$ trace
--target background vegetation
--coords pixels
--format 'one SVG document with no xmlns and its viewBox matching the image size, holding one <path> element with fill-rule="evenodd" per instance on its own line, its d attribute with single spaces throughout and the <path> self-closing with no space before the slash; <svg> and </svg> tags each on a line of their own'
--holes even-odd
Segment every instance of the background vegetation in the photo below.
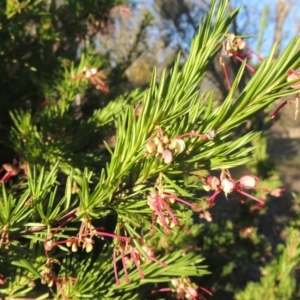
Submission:
<svg viewBox="0 0 300 300">
<path fill-rule="evenodd" d="M 295 106 L 289 105 L 273 120 L 269 119 L 272 111 L 286 99 L 295 99 L 296 89 L 291 89 L 286 80 L 288 70 L 299 66 L 299 25 L 299 1 L 278 1 L 272 6 L 247 2 L 239 13 L 240 1 L 153 1 L 74 1 L 8 0 L 0 5 L 0 142 L 0 160 L 3 192 L 0 201 L 0 296 L 6 299 L 21 297 L 67 299 L 152 299 L 299 299 L 299 203 L 300 199 L 293 189 L 299 181 L 299 128 L 299 119 L 294 121 Z M 228 168 L 236 180 L 250 173 L 260 179 L 259 186 L 268 189 L 268 193 L 258 190 L 249 193 L 267 203 L 262 207 L 252 200 L 237 193 L 225 196 L 222 190 L 213 205 L 207 205 L 208 193 L 202 188 L 209 175 L 219 177 L 221 171 Z M 230 92 L 218 58 L 228 31 L 244 37 L 248 44 L 262 55 L 263 63 L 253 56 L 249 63 L 258 71 L 254 74 L 234 58 L 224 58 L 232 85 Z M 197 208 L 193 210 L 179 203 L 172 206 L 181 226 L 172 227 L 176 221 L 169 212 L 165 225 L 161 218 L 153 219 L 153 208 L 148 204 L 154 190 L 169 195 L 168 204 L 179 198 L 187 200 Z M 155 139 L 178 138 L 184 135 L 185 150 L 172 152 L 171 162 L 153 157 Z M 120 286 L 113 271 L 115 250 Z M 129 279 L 122 261 L 124 256 L 128 261 Z"/>
</svg>

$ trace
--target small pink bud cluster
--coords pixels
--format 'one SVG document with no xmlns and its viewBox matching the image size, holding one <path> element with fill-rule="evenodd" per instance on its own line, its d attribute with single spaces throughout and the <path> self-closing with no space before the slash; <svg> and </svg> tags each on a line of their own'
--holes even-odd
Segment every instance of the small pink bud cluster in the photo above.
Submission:
<svg viewBox="0 0 300 300">
<path fill-rule="evenodd" d="M 233 57 L 237 59 L 238 61 L 242 62 L 246 59 L 251 59 L 252 57 L 251 55 L 243 53 L 241 50 L 246 49 L 255 55 L 256 55 L 259 60 L 263 60 L 262 59 L 256 52 L 246 45 L 246 42 L 242 39 L 230 33 L 226 35 L 226 38 L 223 44 L 221 55 L 219 61 L 221 66 L 222 66 L 225 77 L 227 84 L 227 86 L 229 90 L 231 89 L 231 85 L 226 67 L 222 59 L 223 56 L 228 57 Z M 256 70 L 249 65 L 247 63 L 246 66 L 248 70 L 254 73 L 255 71 Z"/>
<path fill-rule="evenodd" d="M 296 96 L 295 102 L 294 100 L 287 100 L 282 103 L 275 111 L 275 112 L 271 114 L 270 118 L 273 119 L 277 116 L 278 112 L 287 104 L 294 103 L 295 105 L 295 114 L 294 119 L 296 120 L 298 114 L 299 106 L 299 92 Z M 287 80 L 288 82 L 300 79 L 300 75 L 297 71 L 293 70 L 289 70 L 287 74 L 288 75 Z M 296 89 L 300 88 L 300 83 L 296 83 L 292 85 L 291 86 L 292 89 Z"/>
<path fill-rule="evenodd" d="M 58 263 L 60 262 L 57 260 L 53 260 L 55 259 L 48 258 L 45 264 L 41 273 L 42 278 L 41 281 L 42 284 L 47 284 L 50 288 L 55 284 L 60 293 L 61 298 L 65 300 L 69 299 L 69 298 L 65 293 L 63 287 L 66 283 L 69 285 L 70 282 L 76 282 L 76 278 L 66 278 L 64 279 L 57 277 L 53 270 L 53 263 L 59 264 Z"/>
<path fill-rule="evenodd" d="M 147 144 L 146 145 L 146 149 L 145 153 L 148 157 L 149 156 L 155 155 L 157 157 L 161 157 L 166 164 L 170 164 L 173 160 L 173 155 L 172 151 L 174 151 L 178 153 L 182 153 L 185 149 L 185 143 L 182 139 L 176 138 L 170 138 L 166 136 L 160 128 L 157 128 L 157 129 L 151 136 Z"/>
<path fill-rule="evenodd" d="M 88 253 L 92 251 L 94 242 L 93 237 L 109 237 L 115 239 L 127 241 L 130 238 L 117 235 L 113 233 L 109 233 L 104 231 L 105 229 L 101 227 L 96 229 L 90 222 L 89 218 L 82 218 L 82 223 L 77 237 L 72 237 L 65 240 L 53 241 L 53 237 L 58 231 L 62 226 L 60 226 L 52 235 L 49 227 L 48 229 L 48 234 L 46 239 L 44 242 L 44 247 L 46 254 L 47 258 L 50 258 L 49 253 L 53 248 L 59 245 L 65 244 L 70 247 L 72 252 L 77 252 L 79 247 L 82 247 Z"/>
<path fill-rule="evenodd" d="M 89 79 L 96 87 L 96 89 L 98 89 L 102 91 L 103 93 L 107 94 L 109 91 L 108 87 L 105 84 L 100 78 L 106 79 L 106 76 L 99 72 L 98 72 L 96 68 L 90 68 L 84 67 L 83 70 L 82 74 L 80 74 L 71 78 L 71 80 L 75 80 L 85 78 Z"/>
<path fill-rule="evenodd" d="M 48 284 L 49 287 L 52 287 L 54 282 L 55 276 L 55 274 L 52 269 L 53 269 L 53 263 L 58 263 L 58 261 L 51 259 L 53 258 L 48 258 L 42 270 L 41 275 L 42 276 L 41 283 L 44 284 Z"/>
<path fill-rule="evenodd" d="M 256 187 L 259 181 L 257 177 L 248 175 L 242 176 L 239 180 L 235 181 L 232 179 L 229 172 L 225 170 L 223 170 L 219 179 L 215 176 L 210 176 L 205 179 L 205 183 L 202 187 L 207 191 L 213 190 L 214 191 L 213 195 L 209 199 L 209 203 L 211 204 L 215 201 L 216 197 L 219 193 L 224 192 L 225 196 L 233 192 L 235 192 L 241 195 L 246 196 L 256 201 L 261 205 L 265 205 L 264 201 L 263 201 L 244 191 L 246 189 L 260 189 Z M 269 191 L 266 189 L 261 189 L 266 192 Z"/>
</svg>

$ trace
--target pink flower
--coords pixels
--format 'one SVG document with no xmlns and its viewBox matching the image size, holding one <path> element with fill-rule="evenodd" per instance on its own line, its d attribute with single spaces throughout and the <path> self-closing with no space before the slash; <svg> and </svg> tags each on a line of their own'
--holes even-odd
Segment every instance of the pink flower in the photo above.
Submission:
<svg viewBox="0 0 300 300">
<path fill-rule="evenodd" d="M 251 55 L 243 53 L 241 50 L 246 49 L 255 55 L 259 60 L 263 60 L 262 59 L 256 52 L 246 45 L 245 41 L 238 37 L 237 37 L 233 34 L 227 34 L 225 41 L 224 40 L 223 45 L 219 62 L 223 69 L 228 89 L 229 90 L 231 89 L 231 85 L 226 67 L 222 59 L 223 55 L 225 57 L 233 57 L 239 61 L 243 63 L 245 59 L 251 59 L 252 57 Z M 250 71 L 254 73 L 255 69 L 250 66 L 250 65 L 246 63 L 246 67 Z"/>
<path fill-rule="evenodd" d="M 196 174 L 191 174 L 193 175 L 205 179 L 205 183 L 202 187 L 207 191 L 214 190 L 213 195 L 207 200 L 211 205 L 215 200 L 218 194 L 222 192 L 227 196 L 229 194 L 233 192 L 237 192 L 241 195 L 246 196 L 256 201 L 261 205 L 265 205 L 264 201 L 263 201 L 244 191 L 243 189 L 259 189 L 265 192 L 269 190 L 261 188 L 256 188 L 257 183 L 259 181 L 257 177 L 248 175 L 242 176 L 239 180 L 235 181 L 231 178 L 229 171 L 223 170 L 220 176 L 220 180 L 214 176 L 210 176 L 206 178 Z"/>
</svg>

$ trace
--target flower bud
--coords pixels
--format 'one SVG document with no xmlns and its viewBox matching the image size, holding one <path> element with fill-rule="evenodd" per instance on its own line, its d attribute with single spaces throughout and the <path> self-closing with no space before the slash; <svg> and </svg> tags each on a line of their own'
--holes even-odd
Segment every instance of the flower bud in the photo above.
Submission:
<svg viewBox="0 0 300 300">
<path fill-rule="evenodd" d="M 300 76 L 296 71 L 294 71 L 290 73 L 287 78 L 287 82 L 293 81 L 300 78 Z M 296 84 L 290 86 L 293 88 L 300 88 L 300 83 L 296 83 Z M 298 76 L 296 75 L 298 74 Z"/>
<path fill-rule="evenodd" d="M 93 247 L 92 243 L 87 243 L 85 247 L 87 253 L 91 252 L 93 248 Z"/>
<path fill-rule="evenodd" d="M 53 241 L 49 240 L 45 242 L 44 245 L 45 250 L 48 251 L 52 250 L 53 247 L 52 242 Z"/>
<path fill-rule="evenodd" d="M 164 150 L 162 154 L 162 158 L 163 158 L 165 163 L 168 164 L 170 164 L 171 163 L 173 159 L 172 154 L 170 150 Z"/>
<path fill-rule="evenodd" d="M 157 147 L 157 153 L 162 154 L 164 151 L 164 147 L 162 143 L 160 142 Z"/>
<path fill-rule="evenodd" d="M 51 279 L 48 284 L 48 287 L 52 287 L 53 285 L 53 280 Z"/>
<path fill-rule="evenodd" d="M 146 151 L 150 154 L 154 153 L 155 151 L 156 153 L 156 146 L 152 143 L 147 143 L 146 146 Z"/>
<path fill-rule="evenodd" d="M 217 190 L 220 184 L 220 180 L 215 176 L 209 176 L 206 180 L 207 185 L 212 189 L 215 190 Z"/>
<path fill-rule="evenodd" d="M 93 74 L 92 73 L 88 68 L 85 73 L 86 78 L 91 78 L 89 77 Z"/>
<path fill-rule="evenodd" d="M 230 33 L 228 34 L 227 35 L 227 40 L 229 41 L 233 41 L 235 38 L 235 34 Z"/>
<path fill-rule="evenodd" d="M 186 294 L 186 298 L 189 299 L 196 299 L 198 296 L 198 292 L 192 287 L 187 287 L 185 290 Z"/>
<path fill-rule="evenodd" d="M 166 136 L 163 137 L 163 142 L 164 144 L 168 144 L 169 142 L 169 138 Z"/>
<path fill-rule="evenodd" d="M 241 185 L 245 188 L 254 188 L 256 186 L 257 180 L 255 177 L 248 175 L 244 175 L 246 176 L 242 176 L 239 181 Z"/>
<path fill-rule="evenodd" d="M 90 71 L 91 74 L 94 75 L 97 73 L 97 69 L 95 68 L 91 68 Z"/>
<path fill-rule="evenodd" d="M 177 279 L 172 279 L 171 281 L 172 285 L 176 288 L 179 284 L 179 280 Z"/>
<path fill-rule="evenodd" d="M 230 193 L 234 190 L 235 186 L 235 183 L 233 181 L 226 178 L 221 181 L 221 186 L 225 194 L 229 194 Z"/>
<path fill-rule="evenodd" d="M 174 150 L 176 147 L 176 139 L 170 139 L 170 141 L 168 142 L 170 142 L 168 147 L 170 150 Z"/>
<path fill-rule="evenodd" d="M 178 153 L 182 153 L 185 149 L 185 142 L 181 139 L 176 139 L 176 147 L 175 149 Z"/>
<path fill-rule="evenodd" d="M 153 140 L 153 142 L 156 146 L 157 145 L 160 143 L 160 139 L 157 137 L 156 136 Z"/>
<path fill-rule="evenodd" d="M 73 243 L 72 246 L 71 251 L 73 252 L 77 252 L 78 250 L 78 248 L 77 243 Z"/>
<path fill-rule="evenodd" d="M 240 48 L 240 50 L 244 48 L 246 44 L 245 41 L 240 38 L 237 38 L 235 41 L 236 48 L 237 46 L 239 50 Z"/>
</svg>

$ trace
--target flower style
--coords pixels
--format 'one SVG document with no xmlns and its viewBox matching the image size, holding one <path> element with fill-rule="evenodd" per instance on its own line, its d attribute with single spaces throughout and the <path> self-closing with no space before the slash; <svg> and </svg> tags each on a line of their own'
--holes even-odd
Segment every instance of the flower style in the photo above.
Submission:
<svg viewBox="0 0 300 300">
<path fill-rule="evenodd" d="M 293 103 L 295 104 L 295 111 L 294 120 L 298 119 L 297 118 L 298 113 L 299 109 L 299 99 L 300 95 L 297 92 L 295 101 L 293 100 L 287 100 L 282 103 L 275 111 L 275 112 L 271 114 L 270 118 L 273 119 L 277 116 L 278 113 L 286 104 Z M 287 73 L 287 80 L 288 82 L 293 81 L 298 79 L 298 80 L 300 79 L 300 75 L 297 71 L 293 70 L 289 70 Z M 291 86 L 292 89 L 296 89 L 300 88 L 300 82 L 298 82 L 292 85 Z"/>
<path fill-rule="evenodd" d="M 258 188 L 256 187 L 259 181 L 259 179 L 255 176 L 246 175 L 241 177 L 239 180 L 235 181 L 232 179 L 228 170 L 223 170 L 220 175 L 220 179 L 214 176 L 210 176 L 206 178 L 200 176 L 196 174 L 192 174 L 195 176 L 200 177 L 205 179 L 205 183 L 202 187 L 207 191 L 213 190 L 214 192 L 212 196 L 208 199 L 208 203 L 211 205 L 215 200 L 218 194 L 222 193 L 223 191 L 226 197 L 233 192 L 234 192 L 252 199 L 258 202 L 261 206 L 265 204 L 265 202 L 244 191 L 244 189 L 254 189 L 258 190 L 259 189 L 265 192 L 269 190 L 262 188 Z"/>
<path fill-rule="evenodd" d="M 98 89 L 102 91 L 103 93 L 107 94 L 109 91 L 108 87 L 105 84 L 99 77 L 106 79 L 106 76 L 99 72 L 98 72 L 96 68 L 90 68 L 84 67 L 83 69 L 83 73 L 78 75 L 71 78 L 71 80 L 75 80 L 85 78 L 89 79 L 96 87 L 96 89 Z"/>
<path fill-rule="evenodd" d="M 120 285 L 120 281 L 118 275 L 117 263 L 118 261 L 117 257 L 119 253 L 120 254 L 123 267 L 125 275 L 125 280 L 128 284 L 130 281 L 127 268 L 127 265 L 133 262 L 137 269 L 141 279 L 146 278 L 141 269 L 141 263 L 147 259 L 155 262 L 159 264 L 163 267 L 167 267 L 167 264 L 156 259 L 153 248 L 146 245 L 144 239 L 140 239 L 136 241 L 139 247 L 135 245 L 133 240 L 129 241 L 130 240 L 119 242 L 119 244 L 115 246 L 113 254 L 113 264 L 115 277 L 117 285 Z"/>
<path fill-rule="evenodd" d="M 229 90 L 231 89 L 231 85 L 226 67 L 222 59 L 222 57 L 233 57 L 239 61 L 242 62 L 246 59 L 251 59 L 252 57 L 251 55 L 241 52 L 241 50 L 246 49 L 255 55 L 256 55 L 259 60 L 263 59 L 253 50 L 248 46 L 247 46 L 245 41 L 231 33 L 226 35 L 226 38 L 224 42 L 223 41 L 223 46 L 221 51 L 221 55 L 219 59 L 219 62 L 223 69 L 228 89 Z M 246 66 L 250 72 L 254 73 L 255 69 L 250 66 L 250 65 L 246 63 Z"/>
<path fill-rule="evenodd" d="M 154 235 L 155 221 L 163 227 L 166 234 L 170 234 L 172 232 L 169 230 L 176 226 L 181 226 L 178 220 L 170 207 L 170 205 L 176 201 L 189 207 L 194 210 L 198 209 L 195 205 L 188 202 L 178 197 L 174 194 L 165 193 L 162 187 L 161 176 L 158 177 L 156 185 L 148 197 L 148 204 L 152 211 L 152 227 L 150 235 Z"/>
</svg>

